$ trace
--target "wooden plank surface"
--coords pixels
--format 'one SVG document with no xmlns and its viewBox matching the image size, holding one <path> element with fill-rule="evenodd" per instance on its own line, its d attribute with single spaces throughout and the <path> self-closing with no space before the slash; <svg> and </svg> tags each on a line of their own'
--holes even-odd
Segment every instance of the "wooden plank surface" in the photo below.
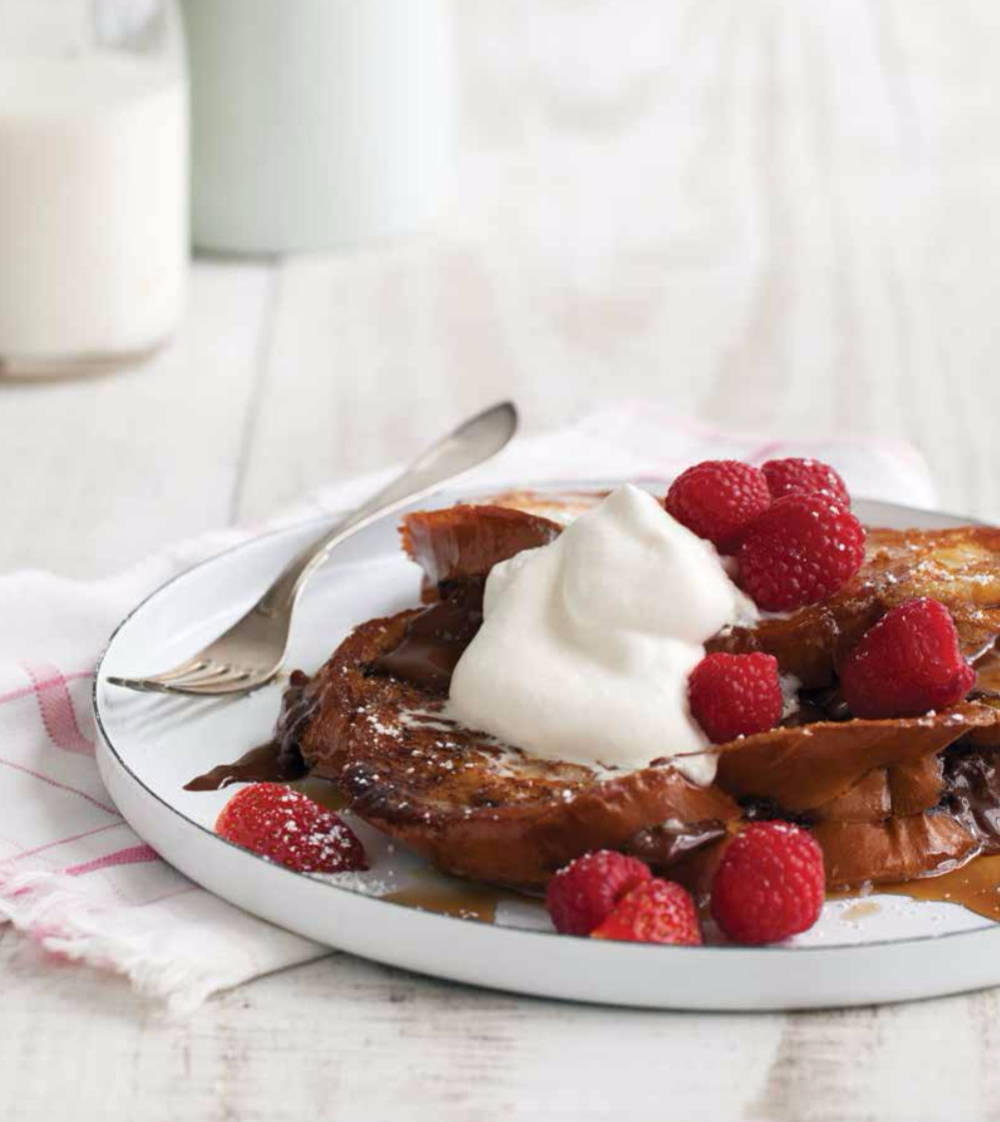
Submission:
<svg viewBox="0 0 1000 1122">
<path fill-rule="evenodd" d="M 5 531 L 0 536 L 0 570 L 34 566 L 76 576 L 104 576 L 179 538 L 211 529 L 232 520 L 243 447 L 253 405 L 261 335 L 266 329 L 270 276 L 262 265 L 201 263 L 192 275 L 188 315 L 171 347 L 142 368 L 91 379 L 0 385 L 0 475 L 5 481 L 2 506 Z"/>
<path fill-rule="evenodd" d="M 167 1023 L 119 982 L 83 971 L 31 961 L 3 940 L 4 1014 L 0 1021 L 4 1079 L 0 1087 L 0 1115 L 8 1122 L 37 1122 L 57 1118 L 266 1122 L 304 1119 L 482 1122 L 546 1119 L 555 1122 L 604 1122 L 607 1118 L 797 1122 L 915 1122 L 996 1118 L 998 1010 L 996 992 L 888 1007 L 788 1015 L 693 1015 L 566 1005 L 438 983 L 342 955 L 273 975 L 216 998 L 189 1022 Z"/>
<path fill-rule="evenodd" d="M 174 345 L 147 367 L 105 379 L 48 386 L 0 386 L 0 471 L 5 479 L 0 568 L 32 564 L 83 577 L 108 572 L 167 542 L 233 520 L 256 519 L 317 484 L 405 457 L 448 420 L 499 396 L 516 396 L 531 428 L 555 424 L 622 395 L 650 395 L 710 422 L 781 434 L 851 432 L 912 439 L 931 461 L 944 506 L 1000 516 L 996 295 L 1000 285 L 1000 68 L 1000 9 L 989 0 L 851 0 L 781 4 L 759 0 L 456 0 L 463 115 L 460 181 L 452 207 L 434 229 L 408 241 L 272 262 L 198 262 L 188 316 Z M 1000 1013 L 995 992 L 905 1006 L 795 1015 L 707 1016 L 603 1010 L 490 994 L 422 979 L 341 956 L 269 977 L 214 1000 L 188 1024 L 168 1024 L 115 981 L 38 960 L 8 933 L 0 941 L 4 997 L 0 1028 L 0 1117 L 7 1122 L 98 1119 L 575 1120 L 605 1118 L 962 1121 L 1000 1117 Z"/>
</svg>

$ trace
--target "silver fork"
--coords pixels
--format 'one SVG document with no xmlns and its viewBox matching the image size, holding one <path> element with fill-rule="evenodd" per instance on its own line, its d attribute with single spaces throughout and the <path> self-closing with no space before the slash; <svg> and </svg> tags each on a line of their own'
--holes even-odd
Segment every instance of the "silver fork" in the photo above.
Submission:
<svg viewBox="0 0 1000 1122">
<path fill-rule="evenodd" d="M 296 556 L 253 607 L 239 620 L 200 652 L 170 670 L 143 678 L 109 677 L 107 681 L 130 689 L 204 696 L 247 693 L 268 683 L 280 669 L 287 646 L 292 615 L 298 597 L 306 583 L 338 544 L 375 520 L 402 507 L 493 456 L 507 444 L 517 430 L 518 416 L 513 403 L 503 402 L 472 417 L 423 453 L 406 471 Z"/>
</svg>

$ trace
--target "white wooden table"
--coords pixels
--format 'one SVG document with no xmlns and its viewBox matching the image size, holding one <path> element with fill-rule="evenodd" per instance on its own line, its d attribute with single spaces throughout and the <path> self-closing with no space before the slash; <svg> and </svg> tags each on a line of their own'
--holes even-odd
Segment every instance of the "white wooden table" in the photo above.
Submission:
<svg viewBox="0 0 1000 1122">
<path fill-rule="evenodd" d="M 1000 9 L 990 0 L 808 0 L 784 5 L 762 0 L 457 0 L 463 106 L 461 185 L 449 215 L 419 239 L 338 254 L 267 262 L 200 261 L 194 269 L 189 314 L 173 346 L 145 368 L 94 381 L 0 388 L 0 468 L 4 479 L 0 568 L 34 564 L 83 578 L 109 572 L 178 537 L 265 514 L 310 486 L 407 456 L 446 420 L 501 396 L 516 396 L 533 428 L 556 423 L 621 394 L 653 395 L 712 422 L 784 433 L 858 432 L 912 439 L 932 462 L 944 506 L 983 515 L 1000 513 L 999 379 Z M 577 1007 L 488 993 L 405 975 L 341 955 L 263 979 L 213 1000 L 190 1023 L 169 1024 L 116 981 L 38 961 L 9 931 L 0 938 L 0 1117 L 6 1122 L 205 1119 L 480 1120 L 639 1118 L 837 1120 L 982 1119 L 1000 1117 L 1000 1009 L 995 992 L 899 1007 L 791 1015 L 701 1016 Z"/>
</svg>

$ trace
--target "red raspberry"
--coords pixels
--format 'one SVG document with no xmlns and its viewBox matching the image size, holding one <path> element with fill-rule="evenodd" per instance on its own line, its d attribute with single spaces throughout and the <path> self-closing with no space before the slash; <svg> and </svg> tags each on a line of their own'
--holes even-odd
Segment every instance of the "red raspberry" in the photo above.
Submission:
<svg viewBox="0 0 1000 1122">
<path fill-rule="evenodd" d="M 851 505 L 850 495 L 842 478 L 832 467 L 820 461 L 808 458 L 786 458 L 763 463 L 761 470 L 766 478 L 771 495 L 776 499 L 792 493 L 824 493 L 837 500 L 847 507 Z"/>
<path fill-rule="evenodd" d="M 721 552 L 735 553 L 744 529 L 769 506 L 771 500 L 766 478 L 759 469 L 738 461 L 720 460 L 702 462 L 684 471 L 671 485 L 664 502 L 667 512 L 696 534 L 713 542 Z"/>
<path fill-rule="evenodd" d="M 695 667 L 689 676 L 688 693 L 692 715 L 713 743 L 725 743 L 740 736 L 767 731 L 779 723 L 783 712 L 783 699 L 776 658 L 765 653 L 731 654 L 719 652 L 707 655 Z"/>
<path fill-rule="evenodd" d="M 911 600 L 890 610 L 861 638 L 840 667 L 840 682 L 845 701 L 854 717 L 879 718 L 918 716 L 932 710 L 945 709 L 961 701 L 972 687 L 975 680 L 975 672 L 962 656 L 957 630 L 948 609 L 939 601 L 924 598 Z"/>
<path fill-rule="evenodd" d="M 338 816 L 299 792 L 277 783 L 256 783 L 240 790 L 224 807 L 218 817 L 215 828 L 218 834 L 275 862 L 301 872 L 318 873 L 335 873 L 369 868 L 362 843 Z"/>
<path fill-rule="evenodd" d="M 695 904 L 689 893 L 679 884 L 659 879 L 651 879 L 637 886 L 619 902 L 605 920 L 591 933 L 593 938 L 680 945 L 701 945 L 702 937 Z"/>
<path fill-rule="evenodd" d="M 546 898 L 546 906 L 555 927 L 561 933 L 587 935 L 605 919 L 620 899 L 639 884 L 652 876 L 649 868 L 637 859 L 610 850 L 600 850 L 585 854 L 558 871 L 549 883 Z"/>
<path fill-rule="evenodd" d="M 727 847 L 713 877 L 711 892 L 711 912 L 720 929 L 733 941 L 746 944 L 760 944 L 780 941 L 810 928 L 820 915 L 824 899 L 825 880 L 822 851 L 812 835 L 800 827 L 786 822 L 770 821 L 749 825 Z"/>
<path fill-rule="evenodd" d="M 859 521 L 847 508 L 823 494 L 796 493 L 778 499 L 754 523 L 746 533 L 739 551 L 739 582 L 760 608 L 771 611 L 791 610 L 822 600 L 837 591 L 858 571 L 864 560 L 865 532 Z"/>
</svg>

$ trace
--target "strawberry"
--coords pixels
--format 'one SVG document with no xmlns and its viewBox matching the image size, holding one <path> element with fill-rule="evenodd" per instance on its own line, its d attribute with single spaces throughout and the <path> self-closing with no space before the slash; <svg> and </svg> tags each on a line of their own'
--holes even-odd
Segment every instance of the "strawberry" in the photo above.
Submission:
<svg viewBox="0 0 1000 1122">
<path fill-rule="evenodd" d="M 340 817 L 299 792 L 277 783 L 257 783 L 240 789 L 221 811 L 216 822 L 216 832 L 226 839 L 253 851 L 269 860 L 300 872 L 331 873 L 366 869 L 369 865 L 361 842 Z"/>
<path fill-rule="evenodd" d="M 695 946 L 703 942 L 694 901 L 688 892 L 678 884 L 660 879 L 651 879 L 640 884 L 621 899 L 605 920 L 591 932 L 593 938 L 614 940 Z"/>
</svg>

